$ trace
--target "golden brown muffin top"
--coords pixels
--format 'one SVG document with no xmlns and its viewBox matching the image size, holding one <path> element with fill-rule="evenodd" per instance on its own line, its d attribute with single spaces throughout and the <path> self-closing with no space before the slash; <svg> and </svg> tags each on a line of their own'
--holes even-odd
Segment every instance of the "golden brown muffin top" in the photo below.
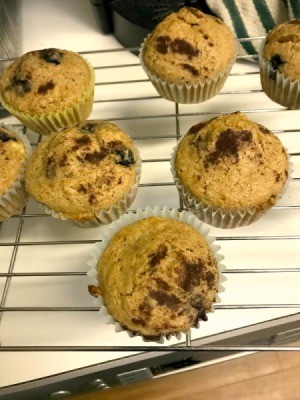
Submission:
<svg viewBox="0 0 300 400">
<path fill-rule="evenodd" d="M 175 165 L 176 172 L 181 182 L 196 199 L 207 205 L 233 210 L 251 207 L 263 207 L 267 204 L 273 204 L 274 200 L 283 187 L 288 175 L 288 158 L 286 152 L 279 139 L 266 128 L 250 120 L 242 112 L 237 112 L 218 117 L 208 121 L 192 126 L 180 143 L 176 154 Z"/>
<path fill-rule="evenodd" d="M 138 332 L 147 337 L 156 337 L 162 334 L 186 331 L 197 322 L 198 318 L 207 319 L 205 311 L 210 310 L 217 291 L 218 281 L 218 273 L 216 260 L 211 250 L 202 235 L 193 227 L 185 223 L 163 217 L 149 217 L 140 220 L 119 230 L 111 240 L 98 262 L 98 271 L 100 291 L 109 312 L 122 326 L 133 332 Z"/>
<path fill-rule="evenodd" d="M 136 169 L 137 153 L 133 141 L 118 127 L 114 124 L 106 121 L 87 121 L 75 126 L 50 135 L 45 141 L 38 145 L 29 162 L 25 176 L 26 188 L 29 194 L 39 202 L 47 206 L 55 211 L 75 220 L 91 219 L 102 209 L 107 210 L 112 205 L 116 204 L 129 191 L 136 179 Z"/>
<path fill-rule="evenodd" d="M 83 96 L 93 78 L 91 70 L 86 61 L 79 55 L 70 51 L 57 49 L 46 49 L 28 52 L 11 64 L 4 72 L 0 81 L 0 92 L 6 102 L 19 111 L 31 114 L 41 114 L 63 109 Z"/>
<path fill-rule="evenodd" d="M 24 163 L 26 160 L 26 149 L 23 141 L 14 133 L 4 127 L 0 126 L 0 195 L 3 195 L 6 191 L 18 178 L 24 167 Z"/>
<path fill-rule="evenodd" d="M 147 68 L 162 79 L 172 83 L 187 83 L 198 82 L 216 75 L 226 70 L 232 62 L 235 56 L 235 42 L 234 37 L 230 29 L 219 19 L 203 13 L 195 8 L 189 7 L 184 7 L 179 12 L 170 14 L 160 23 L 156 27 L 149 37 L 146 39 L 142 55 L 142 58 Z"/>
<path fill-rule="evenodd" d="M 277 71 L 293 81 L 300 79 L 300 19 L 296 19 L 276 26 L 267 36 L 265 46 L 263 50 L 263 55 L 264 59 L 270 62 L 274 77 Z"/>
</svg>

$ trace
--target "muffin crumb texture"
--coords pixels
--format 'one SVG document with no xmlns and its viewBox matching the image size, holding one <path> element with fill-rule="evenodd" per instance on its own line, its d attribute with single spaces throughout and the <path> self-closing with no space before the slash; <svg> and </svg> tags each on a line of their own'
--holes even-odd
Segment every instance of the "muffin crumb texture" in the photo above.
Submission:
<svg viewBox="0 0 300 400">
<path fill-rule="evenodd" d="M 30 159 L 25 178 L 27 191 L 38 201 L 56 212 L 75 220 L 91 219 L 101 210 L 107 210 L 127 193 L 136 180 L 136 166 L 137 156 L 135 147 L 131 139 L 118 127 L 112 123 L 105 121 L 88 121 L 57 133 L 53 133 L 49 138 L 40 144 Z"/>
<path fill-rule="evenodd" d="M 293 81 L 300 80 L 300 67 L 299 69 L 300 61 L 300 19 L 296 19 L 276 26 L 267 36 L 265 46 L 263 50 L 263 58 L 270 63 L 271 68 L 269 78 L 275 81 L 276 72 L 278 71 L 283 74 L 287 78 L 291 79 Z"/>
<path fill-rule="evenodd" d="M 253 207 L 260 209 L 273 205 L 288 176 L 288 158 L 286 152 L 279 139 L 265 127 L 250 120 L 243 113 L 237 112 L 193 125 L 181 142 L 176 153 L 175 166 L 176 172 L 182 183 L 197 200 L 217 208 L 232 210 Z"/>
<path fill-rule="evenodd" d="M 189 7 L 184 7 L 177 13 L 173 13 L 168 16 L 160 23 L 156 27 L 149 37 L 145 41 L 142 57 L 146 66 L 151 72 L 170 83 L 189 83 L 198 82 L 216 75 L 226 70 L 233 61 L 235 54 L 235 50 L 234 37 L 230 29 L 219 19 L 203 13 L 195 8 Z"/>
<path fill-rule="evenodd" d="M 124 328 L 136 333 L 142 334 L 145 338 L 152 339 L 172 333 L 187 331 L 191 326 L 195 326 L 199 319 L 207 320 L 206 312 L 211 310 L 212 303 L 215 299 L 218 285 L 218 276 L 217 263 L 214 255 L 202 235 L 191 226 L 185 223 L 162 217 L 147 217 L 121 229 L 112 239 L 98 262 L 98 271 L 100 291 L 109 312 Z"/>
<path fill-rule="evenodd" d="M 18 178 L 21 172 L 24 167 L 24 163 L 26 159 L 26 149 L 23 141 L 19 138 L 12 132 L 5 128 L 0 126 L 0 195 L 3 195 L 6 191 Z"/>
<path fill-rule="evenodd" d="M 33 115 L 39 115 L 56 111 L 57 109 L 61 110 L 80 99 L 88 88 L 90 82 L 93 78 L 91 74 L 90 68 L 86 61 L 79 55 L 70 51 L 54 49 L 46 49 L 28 52 L 18 59 L 4 71 L 0 81 L 0 89 L 3 99 L 9 104 L 19 111 Z"/>
</svg>

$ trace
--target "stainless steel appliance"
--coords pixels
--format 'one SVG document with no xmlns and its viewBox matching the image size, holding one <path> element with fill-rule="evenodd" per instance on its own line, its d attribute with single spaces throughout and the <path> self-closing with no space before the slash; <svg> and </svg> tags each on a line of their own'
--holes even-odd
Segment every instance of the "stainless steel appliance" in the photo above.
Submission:
<svg viewBox="0 0 300 400">
<path fill-rule="evenodd" d="M 175 0 L 168 1 L 152 0 L 99 0 L 91 0 L 95 14 L 99 23 L 99 27 L 103 33 L 113 33 L 119 42 L 126 47 L 139 47 L 146 35 L 150 33 L 155 26 L 159 22 L 171 12 L 177 12 L 182 6 L 192 6 L 201 10 L 207 13 L 212 13 L 204 0 L 191 0 L 187 1 Z"/>
</svg>

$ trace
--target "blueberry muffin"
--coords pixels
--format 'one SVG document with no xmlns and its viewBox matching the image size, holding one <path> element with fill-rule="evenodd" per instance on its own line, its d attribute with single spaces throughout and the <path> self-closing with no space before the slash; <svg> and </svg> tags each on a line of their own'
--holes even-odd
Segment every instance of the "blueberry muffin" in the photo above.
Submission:
<svg viewBox="0 0 300 400">
<path fill-rule="evenodd" d="M 276 26 L 267 36 L 265 43 L 263 45 L 260 56 L 260 71 L 262 88 L 267 95 L 274 101 L 282 105 L 292 109 L 300 109 L 300 70 L 299 66 L 300 62 L 300 19 L 296 19 Z"/>
<path fill-rule="evenodd" d="M 219 274 L 216 257 L 203 235 L 191 225 L 185 222 L 159 216 L 149 216 L 132 223 L 118 230 L 111 239 L 99 259 L 97 266 L 98 272 L 99 290 L 109 314 L 124 328 L 131 332 L 140 334 L 147 339 L 157 340 L 160 336 L 174 333 L 185 332 L 192 326 L 197 326 L 199 319 L 207 320 L 206 312 L 210 311 L 218 290 Z"/>
<path fill-rule="evenodd" d="M 35 200 L 45 206 L 52 215 L 76 222 L 81 226 L 97 226 L 104 223 L 109 223 L 120 216 L 134 200 L 140 174 L 140 162 L 137 151 L 133 142 L 121 129 L 114 124 L 106 121 L 88 121 L 52 134 L 44 141 L 38 145 L 29 162 L 25 178 L 27 191 Z"/>
<path fill-rule="evenodd" d="M 88 62 L 79 55 L 70 51 L 57 49 L 46 49 L 28 52 L 13 62 L 4 72 L 0 80 L 0 100 L 5 108 L 18 118 L 21 122 L 35 132 L 47 135 L 52 132 L 85 120 L 89 115 L 92 109 L 94 89 L 94 71 Z"/>
<path fill-rule="evenodd" d="M 221 20 L 191 7 L 184 7 L 176 13 L 169 14 L 154 30 L 146 39 L 141 50 L 141 62 L 151 81 L 162 96 L 173 101 L 185 103 L 197 103 L 208 99 L 220 91 L 228 75 L 236 56 L 236 43 L 232 32 Z"/>
<path fill-rule="evenodd" d="M 0 127 L 0 222 L 1 222 L 20 212 L 26 203 L 28 198 L 24 185 L 24 171 L 27 160 L 30 154 L 30 145 L 24 134 L 15 130 L 10 126 L 1 124 Z"/>
<path fill-rule="evenodd" d="M 178 188 L 187 207 L 192 211 L 202 220 L 218 227 L 229 228 L 245 225 L 255 221 L 264 212 L 274 205 L 282 191 L 288 176 L 289 163 L 287 154 L 279 139 L 266 128 L 250 120 L 241 111 L 236 113 L 224 115 L 205 122 L 201 122 L 191 127 L 180 143 L 172 159 L 172 171 Z"/>
</svg>

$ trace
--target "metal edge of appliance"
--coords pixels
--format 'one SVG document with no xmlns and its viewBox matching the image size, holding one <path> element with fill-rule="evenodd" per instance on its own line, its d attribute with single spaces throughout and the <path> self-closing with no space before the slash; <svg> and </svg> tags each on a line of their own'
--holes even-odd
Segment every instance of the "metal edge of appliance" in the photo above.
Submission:
<svg viewBox="0 0 300 400">
<path fill-rule="evenodd" d="M 201 367 L 201 363 L 218 359 L 222 360 L 224 356 L 238 353 L 237 344 L 243 346 L 242 352 L 268 350 L 267 345 L 274 345 L 269 349 L 273 351 L 279 350 L 284 351 L 284 347 L 276 347 L 284 344 L 288 344 L 300 338 L 299 314 L 295 314 L 287 317 L 279 318 L 231 331 L 192 341 L 192 346 L 199 347 L 198 350 L 175 351 L 170 347 L 158 352 L 152 350 L 134 355 L 74 370 L 68 372 L 2 388 L 0 388 L 0 400 L 40 400 L 48 398 L 54 393 L 70 393 L 74 394 L 85 393 L 94 390 L 102 390 L 121 384 L 121 375 L 125 373 L 135 373 L 135 377 L 130 382 L 134 382 L 154 378 L 158 378 L 166 372 L 184 372 L 191 364 Z M 217 347 L 213 350 L 201 351 L 201 346 Z M 151 373 L 138 376 L 137 371 L 145 369 Z M 224 346 L 227 350 L 218 350 L 217 346 Z"/>
</svg>

